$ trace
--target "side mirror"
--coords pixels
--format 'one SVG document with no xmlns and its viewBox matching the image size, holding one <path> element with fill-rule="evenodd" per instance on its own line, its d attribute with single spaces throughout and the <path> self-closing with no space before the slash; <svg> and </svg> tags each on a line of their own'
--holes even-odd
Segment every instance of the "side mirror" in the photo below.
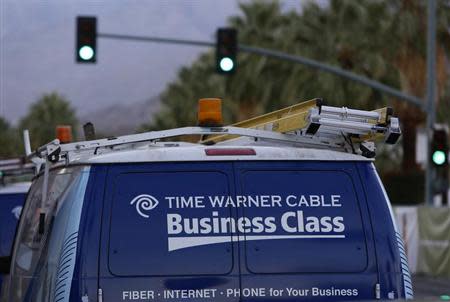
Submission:
<svg viewBox="0 0 450 302">
<path fill-rule="evenodd" d="M 11 261 L 11 257 L 9 256 L 5 256 L 7 257 L 0 257 L 0 274 L 9 274 L 10 272 Z"/>
</svg>

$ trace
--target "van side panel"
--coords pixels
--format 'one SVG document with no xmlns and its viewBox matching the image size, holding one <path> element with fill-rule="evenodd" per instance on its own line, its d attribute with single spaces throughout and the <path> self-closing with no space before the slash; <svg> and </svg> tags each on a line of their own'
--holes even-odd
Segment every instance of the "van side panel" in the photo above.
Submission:
<svg viewBox="0 0 450 302">
<path fill-rule="evenodd" d="M 107 168 L 104 166 L 91 166 L 90 172 L 90 176 L 87 187 L 80 221 L 79 234 L 80 241 L 78 246 L 74 274 L 70 296 L 70 301 L 97 301 L 98 275 L 98 259 L 100 247 L 100 239 L 101 221 L 105 186 L 106 172 Z"/>
<path fill-rule="evenodd" d="M 274 217 L 277 222 L 277 230 L 269 236 L 274 240 L 258 240 L 257 236 L 244 235 L 244 242 L 240 245 L 241 265 L 241 289 L 266 289 L 259 297 L 251 296 L 241 297 L 241 301 L 269 300 L 274 301 L 294 301 L 327 300 L 339 301 L 375 299 L 375 289 L 378 278 L 370 220 L 366 200 L 354 162 L 299 162 L 288 161 L 284 162 L 235 162 L 237 195 L 270 195 L 281 196 L 281 205 L 270 208 L 242 208 L 238 214 L 251 220 L 255 217 Z M 327 220 L 332 221 L 339 218 L 345 228 L 331 228 L 323 224 Z M 311 227 L 310 222 L 318 221 L 323 227 Z"/>
<path fill-rule="evenodd" d="M 405 290 L 410 292 L 409 296 L 412 296 L 412 288 L 409 277 L 409 272 L 402 270 L 402 261 L 405 263 L 404 268 L 407 264 L 406 259 L 402 259 L 400 255 L 400 245 L 396 237 L 400 235 L 396 232 L 396 225 L 391 214 L 390 203 L 386 195 L 374 166 L 370 163 L 358 163 L 360 175 L 363 182 L 368 201 L 369 209 L 373 226 L 378 267 L 380 275 L 380 279 L 381 299 L 396 298 L 394 299 L 405 298 Z"/>
<path fill-rule="evenodd" d="M 226 298 L 224 294 L 229 288 L 239 289 L 238 243 L 234 240 L 230 231 L 224 231 L 230 227 L 223 219 L 236 220 L 236 211 L 229 207 L 211 207 L 208 196 L 234 196 L 232 163 L 194 162 L 191 163 L 148 163 L 115 165 L 108 167 L 101 235 L 99 278 L 99 286 L 102 291 L 104 301 L 132 301 L 137 300 L 170 301 L 191 300 L 238 301 L 238 298 Z"/>
<path fill-rule="evenodd" d="M 17 224 L 19 220 L 21 210 L 26 197 L 26 193 L 15 193 L 11 194 L 0 194 L 0 257 L 10 256 L 11 251 Z"/>
</svg>

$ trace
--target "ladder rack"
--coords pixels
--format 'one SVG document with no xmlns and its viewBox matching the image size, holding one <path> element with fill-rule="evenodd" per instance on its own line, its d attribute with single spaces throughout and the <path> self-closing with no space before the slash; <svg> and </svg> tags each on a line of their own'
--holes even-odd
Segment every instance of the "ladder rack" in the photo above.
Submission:
<svg viewBox="0 0 450 302">
<path fill-rule="evenodd" d="M 289 144 L 294 146 L 310 148 L 325 148 L 343 152 L 359 153 L 367 157 L 375 157 L 375 147 L 374 142 L 381 140 L 389 144 L 394 144 L 401 135 L 398 119 L 393 116 L 392 109 L 387 108 L 371 111 L 325 106 L 320 98 L 301 103 L 225 127 L 187 127 L 109 138 L 63 144 L 57 139 L 39 148 L 34 152 L 27 154 L 37 166 L 45 161 L 55 162 L 64 161 L 69 162 L 74 155 L 83 153 L 93 156 L 104 150 L 130 149 L 169 138 L 190 135 L 199 135 L 207 138 L 199 142 L 203 144 L 222 144 L 239 143 L 244 137 L 253 142 L 263 142 L 273 144 Z"/>
</svg>

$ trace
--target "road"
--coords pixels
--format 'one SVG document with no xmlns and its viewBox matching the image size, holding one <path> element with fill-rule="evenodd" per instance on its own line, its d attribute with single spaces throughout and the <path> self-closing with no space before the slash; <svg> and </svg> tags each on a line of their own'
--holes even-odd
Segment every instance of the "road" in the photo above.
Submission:
<svg viewBox="0 0 450 302">
<path fill-rule="evenodd" d="M 445 294 L 446 295 L 450 296 L 450 279 L 444 278 L 436 278 L 424 276 L 414 275 L 413 278 L 414 296 L 415 300 L 426 301 L 446 301 L 439 298 Z"/>
</svg>

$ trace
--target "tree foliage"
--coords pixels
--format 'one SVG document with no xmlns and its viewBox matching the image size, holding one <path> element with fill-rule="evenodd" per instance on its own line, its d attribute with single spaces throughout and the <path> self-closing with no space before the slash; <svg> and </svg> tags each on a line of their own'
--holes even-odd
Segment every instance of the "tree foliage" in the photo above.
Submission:
<svg viewBox="0 0 450 302">
<path fill-rule="evenodd" d="M 312 1 L 304 3 L 300 11 L 282 11 L 278 1 L 253 1 L 240 4 L 241 15 L 230 17 L 229 25 L 238 29 L 238 43 L 283 51 L 290 54 L 299 55 L 342 68 L 378 81 L 421 98 L 425 96 L 426 52 L 426 0 L 370 0 L 348 1 L 332 0 L 324 6 Z M 196 124 L 195 105 L 199 97 L 223 97 L 227 110 L 227 122 L 234 122 L 312 98 L 323 97 L 330 106 L 354 106 L 365 110 L 387 105 L 394 106 L 403 123 L 403 168 L 415 169 L 415 139 L 416 125 L 424 121 L 424 113 L 407 103 L 393 99 L 373 89 L 330 74 L 299 65 L 243 52 L 239 53 L 236 74 L 226 77 L 215 75 L 213 49 L 200 56 L 190 67 L 184 67 L 179 73 L 175 82 L 168 85 L 161 97 L 163 108 L 144 129 L 161 129 Z M 438 1 L 437 65 L 438 93 L 441 107 L 447 108 L 449 103 L 448 69 L 446 64 L 450 53 L 450 37 L 448 29 L 450 25 L 450 11 L 448 1 Z M 440 114 L 440 118 L 448 122 L 448 115 Z"/>
<path fill-rule="evenodd" d="M 0 158 L 6 158 L 11 157 L 17 154 L 17 148 L 18 140 L 16 136 L 16 132 L 14 128 L 12 128 L 6 120 L 0 117 Z"/>
<path fill-rule="evenodd" d="M 54 139 L 55 139 L 55 130 L 57 125 L 71 125 L 74 136 L 76 136 L 76 127 L 78 123 L 76 116 L 75 111 L 71 106 L 68 100 L 55 92 L 47 94 L 44 94 L 36 103 L 32 104 L 26 116 L 19 122 L 19 129 L 29 129 L 32 148 L 36 148 Z"/>
</svg>

